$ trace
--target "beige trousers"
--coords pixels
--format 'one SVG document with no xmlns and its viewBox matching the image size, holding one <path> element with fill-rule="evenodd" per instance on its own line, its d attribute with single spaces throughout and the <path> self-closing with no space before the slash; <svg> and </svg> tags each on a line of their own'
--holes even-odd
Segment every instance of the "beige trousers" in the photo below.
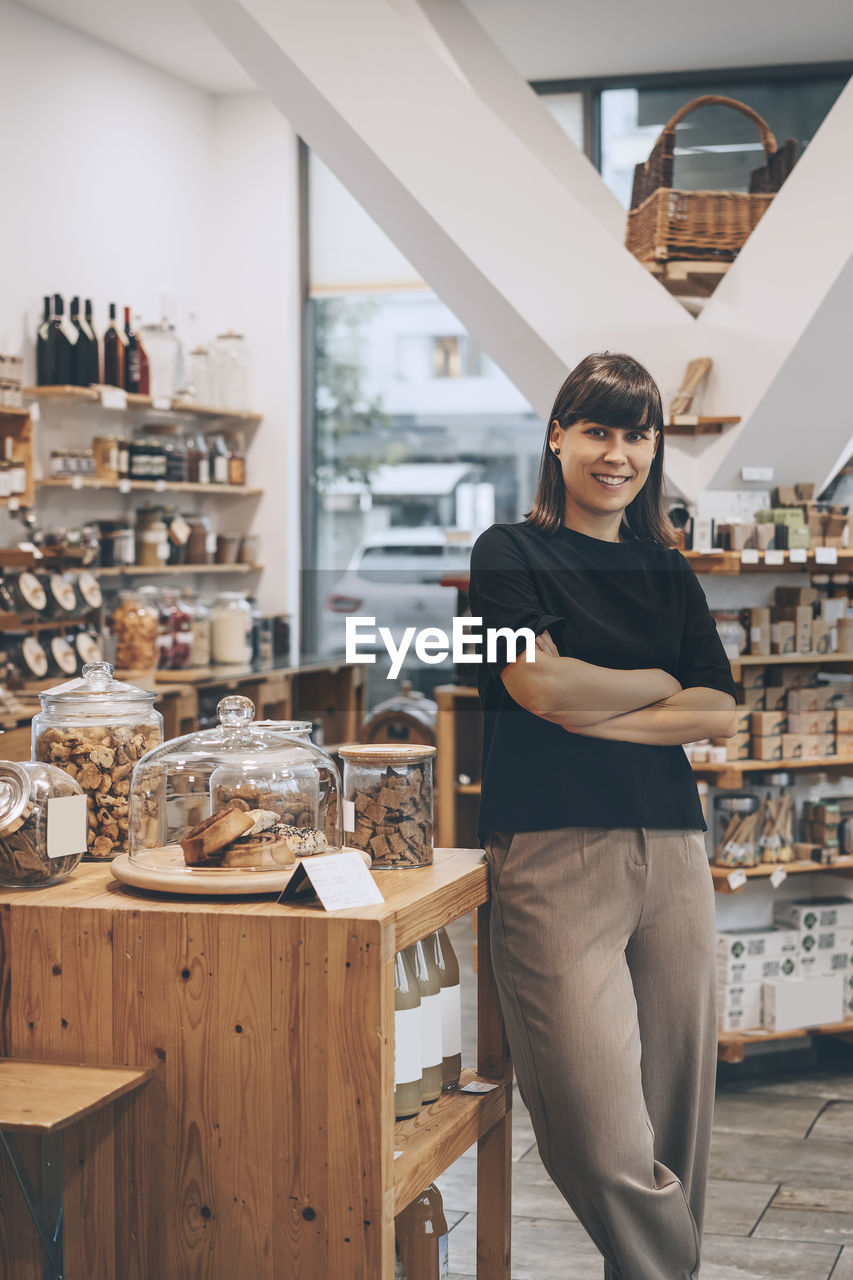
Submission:
<svg viewBox="0 0 853 1280">
<path fill-rule="evenodd" d="M 525 833 L 495 833 L 484 840 L 492 879 L 491 949 L 498 988 L 521 1096 L 530 1112 L 543 1164 L 605 1258 L 605 1280 L 693 1280 L 698 1274 L 715 1088 L 716 1030 L 713 887 L 702 832 L 641 829 L 569 828 Z"/>
</svg>

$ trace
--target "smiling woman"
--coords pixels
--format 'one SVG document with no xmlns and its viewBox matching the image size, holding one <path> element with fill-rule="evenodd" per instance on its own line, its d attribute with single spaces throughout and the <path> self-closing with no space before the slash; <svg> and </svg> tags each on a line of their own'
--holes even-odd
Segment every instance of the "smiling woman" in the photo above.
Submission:
<svg viewBox="0 0 853 1280">
<path fill-rule="evenodd" d="M 470 600 L 473 617 L 487 628 L 530 628 L 538 638 L 535 660 L 503 650 L 478 670 L 478 686 L 484 713 L 484 762 L 478 827 L 492 874 L 492 957 L 520 1089 L 532 1116 L 543 1163 L 606 1259 L 606 1280 L 687 1280 L 698 1271 L 715 1078 L 716 1036 L 713 889 L 702 832 L 705 826 L 695 782 L 681 743 L 734 732 L 734 688 L 728 663 L 697 578 L 678 550 L 662 507 L 663 429 L 660 393 L 649 373 L 628 355 L 591 354 L 569 375 L 558 394 L 546 431 L 536 499 L 525 523 L 493 526 L 476 541 L 471 560 Z"/>
</svg>

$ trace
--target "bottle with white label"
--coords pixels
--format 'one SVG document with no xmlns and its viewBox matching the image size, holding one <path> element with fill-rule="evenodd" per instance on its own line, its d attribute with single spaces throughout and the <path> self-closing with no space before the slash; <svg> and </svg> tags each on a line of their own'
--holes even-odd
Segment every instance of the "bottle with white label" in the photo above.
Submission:
<svg viewBox="0 0 853 1280">
<path fill-rule="evenodd" d="M 450 1280 L 448 1229 L 440 1193 L 435 1185 L 431 1185 L 396 1216 L 395 1229 L 406 1280 Z"/>
<path fill-rule="evenodd" d="M 442 1024 L 440 976 L 432 954 L 420 940 L 407 949 L 409 958 L 416 974 L 420 990 L 423 1034 L 422 1051 L 422 1102 L 427 1103 L 435 1101 L 442 1093 L 442 1049 L 441 1030 Z"/>
<path fill-rule="evenodd" d="M 442 1018 L 442 1085 L 444 1092 L 458 1088 L 461 1069 L 461 992 L 458 960 L 445 929 L 441 928 L 431 936 L 427 944 L 431 949 L 440 978 Z"/>
<path fill-rule="evenodd" d="M 395 1092 L 395 1118 L 399 1119 L 415 1115 L 421 1107 L 422 1043 L 421 1002 L 419 984 L 410 960 L 404 951 L 395 956 L 394 1078 Z"/>
</svg>

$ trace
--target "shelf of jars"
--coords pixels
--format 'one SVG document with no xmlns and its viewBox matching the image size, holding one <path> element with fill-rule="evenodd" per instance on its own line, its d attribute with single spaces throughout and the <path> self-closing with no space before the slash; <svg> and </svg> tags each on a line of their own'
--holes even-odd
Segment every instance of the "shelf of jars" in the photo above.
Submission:
<svg viewBox="0 0 853 1280">
<path fill-rule="evenodd" d="M 264 565 L 259 563 L 248 564 L 238 563 L 216 564 L 188 564 L 167 564 L 155 566 L 135 565 L 111 566 L 100 568 L 94 565 L 91 571 L 100 577 L 135 577 L 202 574 L 249 574 L 262 572 Z"/>
<path fill-rule="evenodd" d="M 72 476 L 44 478 L 36 481 L 36 489 L 104 490 L 123 493 L 140 492 L 202 494 L 223 497 L 261 497 L 265 491 L 261 487 L 224 483 L 171 482 L 160 479 L 154 480 L 135 480 L 125 479 L 116 481 L 99 479 L 95 477 Z"/>
<path fill-rule="evenodd" d="M 736 870 L 751 879 L 765 879 L 771 877 L 781 868 L 786 875 L 819 872 L 827 872 L 847 875 L 853 872 L 853 857 L 845 856 L 824 864 L 812 861 L 798 860 L 787 862 L 764 863 L 751 867 L 740 867 Z M 732 874 L 733 868 L 728 866 L 721 866 L 711 863 L 711 870 L 715 891 L 723 893 L 733 893 L 742 891 L 743 883 L 733 888 L 729 878 Z"/>
<path fill-rule="evenodd" d="M 728 575 L 738 575 L 742 573 L 781 572 L 805 573 L 826 571 L 835 568 L 844 570 L 853 567 L 853 548 L 818 547 L 808 550 L 803 549 L 799 557 L 796 551 L 777 550 L 745 552 L 715 549 L 705 552 L 687 550 L 684 554 L 696 573 Z"/>
<path fill-rule="evenodd" d="M 119 388 L 107 387 L 101 388 L 64 385 L 27 387 L 22 390 L 24 395 L 39 402 L 97 404 L 105 409 L 116 410 L 148 410 L 217 421 L 245 427 L 259 424 L 263 418 L 260 414 L 226 409 L 167 398 L 161 398 L 125 392 Z"/>
</svg>

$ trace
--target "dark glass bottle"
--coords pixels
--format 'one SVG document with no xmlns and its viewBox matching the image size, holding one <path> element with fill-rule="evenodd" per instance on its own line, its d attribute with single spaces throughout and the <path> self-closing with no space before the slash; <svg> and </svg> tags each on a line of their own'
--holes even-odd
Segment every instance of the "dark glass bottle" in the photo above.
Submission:
<svg viewBox="0 0 853 1280">
<path fill-rule="evenodd" d="M 101 378 L 100 359 L 100 341 L 94 321 L 93 314 L 93 306 L 90 299 L 86 299 L 84 307 L 85 320 L 91 334 L 94 346 L 91 353 L 90 383 L 100 383 Z"/>
<path fill-rule="evenodd" d="M 54 314 L 48 325 L 48 359 L 51 377 L 51 385 L 73 385 L 77 333 L 64 314 L 64 303 L 60 294 L 54 294 Z"/>
<path fill-rule="evenodd" d="M 104 384 L 124 388 L 125 339 L 116 322 L 116 304 L 111 303 L 109 307 L 109 324 L 104 334 L 103 343 L 103 376 Z"/>
<path fill-rule="evenodd" d="M 80 300 L 76 295 L 70 302 L 70 320 L 77 333 L 77 341 L 75 346 L 74 385 L 87 386 L 97 381 L 97 344 L 87 320 L 80 317 Z"/>
<path fill-rule="evenodd" d="M 36 358 L 37 362 L 37 386 L 50 385 L 53 380 L 51 374 L 49 354 L 49 329 L 51 314 L 51 298 L 47 294 L 43 299 L 43 318 L 37 329 Z"/>
<path fill-rule="evenodd" d="M 137 394 L 140 390 L 140 367 L 139 342 L 136 334 L 131 325 L 130 308 L 126 306 L 124 312 L 125 358 L 125 368 L 124 385 L 127 392 Z"/>
</svg>

